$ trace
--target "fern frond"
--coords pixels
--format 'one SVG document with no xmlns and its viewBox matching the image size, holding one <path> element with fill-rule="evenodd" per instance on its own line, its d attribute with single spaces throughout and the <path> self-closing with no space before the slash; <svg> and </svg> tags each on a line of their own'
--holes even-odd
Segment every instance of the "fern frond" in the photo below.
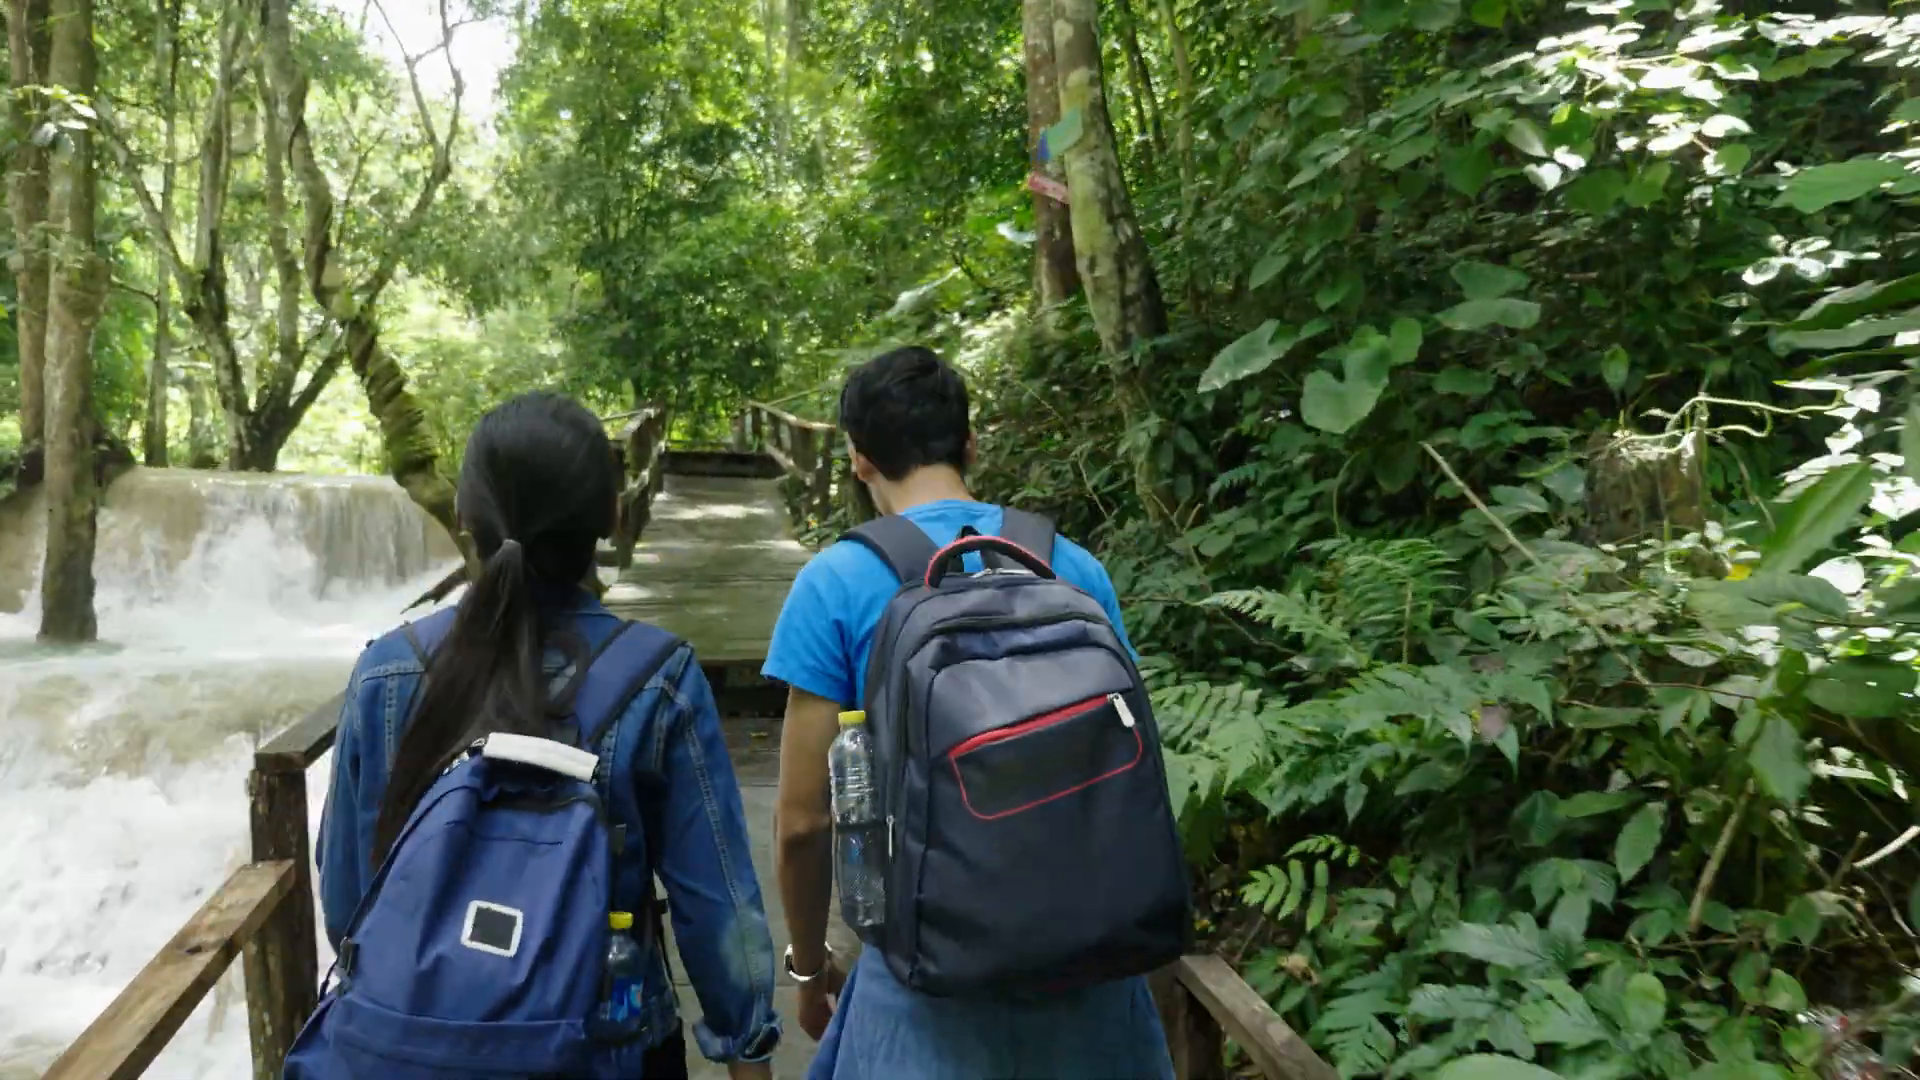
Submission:
<svg viewBox="0 0 1920 1080">
<path fill-rule="evenodd" d="M 1219 474 L 1208 487 L 1209 497 L 1217 497 L 1223 493 L 1247 487 L 1263 476 L 1272 472 L 1272 466 L 1266 461 L 1253 461 L 1229 469 Z"/>
<path fill-rule="evenodd" d="M 1322 643 L 1344 646 L 1350 641 L 1346 629 L 1323 610 L 1324 602 L 1317 594 L 1308 598 L 1267 589 L 1256 588 L 1218 593 L 1202 602 L 1207 605 L 1221 607 L 1251 619 L 1271 629 L 1300 637 L 1311 643 Z"/>
</svg>

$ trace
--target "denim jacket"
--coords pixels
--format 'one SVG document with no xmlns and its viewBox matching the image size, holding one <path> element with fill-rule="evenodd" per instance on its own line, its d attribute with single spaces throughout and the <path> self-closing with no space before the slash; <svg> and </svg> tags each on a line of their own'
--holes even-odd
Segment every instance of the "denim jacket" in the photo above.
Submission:
<svg viewBox="0 0 1920 1080">
<path fill-rule="evenodd" d="M 662 820 L 644 823 L 645 842 L 627 846 L 622 871 L 648 883 L 655 874 L 664 883 L 677 949 L 704 1014 L 692 1030 L 703 1056 L 717 1062 L 766 1060 L 780 1037 L 781 1024 L 773 1009 L 774 953 L 750 849 L 739 791 L 710 687 L 689 647 L 682 646 L 650 681 L 613 727 L 611 761 L 615 776 L 658 792 Z M 356 662 L 342 710 L 316 854 L 326 935 L 336 950 L 373 878 L 373 833 L 389 770 L 424 671 L 404 632 L 398 629 L 371 643 Z M 656 1046 L 671 1035 L 679 1020 L 663 941 L 655 941 L 643 981 L 643 1044 Z M 551 615 L 597 648 L 619 627 L 618 619 L 582 590 Z M 571 674 L 570 660 L 557 649 L 548 649 L 545 670 L 551 680 Z"/>
</svg>

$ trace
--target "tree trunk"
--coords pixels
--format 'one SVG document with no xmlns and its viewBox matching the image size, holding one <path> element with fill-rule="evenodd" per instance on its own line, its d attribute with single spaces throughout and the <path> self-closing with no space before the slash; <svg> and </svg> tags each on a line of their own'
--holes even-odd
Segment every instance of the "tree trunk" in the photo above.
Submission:
<svg viewBox="0 0 1920 1080">
<path fill-rule="evenodd" d="M 67 642 L 90 641 L 98 631 L 93 607 L 96 501 L 93 444 L 91 337 L 105 303 L 109 268 L 95 250 L 95 177 L 92 162 L 92 122 L 62 132 L 49 167 L 50 280 L 48 345 L 47 464 L 48 526 L 42 584 L 42 640 Z M 93 99 L 95 67 L 91 0 L 53 0 L 49 21 L 52 29 L 50 83 L 85 101 Z"/>
<path fill-rule="evenodd" d="M 183 306 L 203 340 L 212 369 L 215 392 L 226 417 L 227 459 L 230 468 L 244 469 L 252 458 L 250 413 L 238 350 L 231 329 L 223 219 L 232 175 L 232 137 L 238 55 L 245 40 L 250 6 L 243 0 L 228 0 L 222 11 L 221 45 L 215 73 L 215 84 L 200 145 L 198 196 L 192 269 L 183 284 Z"/>
<path fill-rule="evenodd" d="M 1037 160 L 1042 134 L 1060 119 L 1060 102 L 1053 35 L 1054 0 L 1023 0 L 1023 28 L 1030 143 L 1035 151 L 1034 169 L 1058 180 L 1064 173 L 1058 160 L 1044 165 Z M 1035 222 L 1035 289 L 1043 309 L 1063 302 L 1080 289 L 1068 208 L 1045 194 L 1033 194 Z"/>
<path fill-rule="evenodd" d="M 149 467 L 164 467 L 168 464 L 167 413 L 171 355 L 172 273 L 165 254 L 158 250 L 164 241 L 156 236 L 155 337 L 149 366 L 146 409 L 143 427 L 143 460 Z M 162 153 L 162 188 L 160 198 L 160 216 L 167 230 L 172 228 L 176 170 L 177 91 L 179 60 L 177 44 L 181 0 L 164 0 L 159 14 L 156 53 L 162 87 L 160 103 L 163 120 Z"/>
<path fill-rule="evenodd" d="M 1206 282 L 1192 231 L 1199 211 L 1199 191 L 1195 172 L 1192 112 L 1195 90 L 1194 77 L 1185 35 L 1177 20 L 1174 0 L 1158 0 L 1158 8 L 1163 22 L 1174 61 L 1179 101 L 1176 117 L 1175 149 L 1181 177 L 1182 209 L 1180 228 L 1181 241 L 1186 254 L 1187 294 L 1190 314 L 1199 315 Z"/>
<path fill-rule="evenodd" d="M 212 469 L 218 467 L 217 436 L 212 424 L 212 409 L 205 378 L 196 371 L 187 375 L 185 379 L 190 411 L 188 439 L 189 450 L 188 465 L 196 469 Z"/>
<path fill-rule="evenodd" d="M 1128 59 L 1129 73 L 1138 121 L 1142 128 L 1141 134 L 1150 147 L 1149 168 L 1153 157 L 1164 152 L 1164 133 L 1151 73 L 1139 37 L 1136 17 L 1131 0 L 1116 0 L 1118 20 L 1123 46 Z"/>
<path fill-rule="evenodd" d="M 12 92 L 10 114 L 15 141 L 8 186 L 8 198 L 17 250 L 9 262 L 16 278 L 21 438 L 28 448 L 44 441 L 44 382 L 48 292 L 49 288 L 46 231 L 48 207 L 48 156 L 41 132 L 44 119 L 44 94 L 28 89 L 46 84 L 49 65 L 48 0 L 8 0 L 8 32 Z"/>
<path fill-rule="evenodd" d="M 1111 363 L 1128 426 L 1157 436 L 1159 423 L 1141 372 L 1149 359 L 1141 354 L 1167 330 L 1166 312 L 1152 261 L 1136 220 L 1119 159 L 1103 88 L 1097 0 L 1055 0 L 1055 47 L 1063 115 L 1079 111 L 1084 134 L 1064 155 L 1071 196 L 1071 223 L 1079 273 L 1102 346 Z M 1152 438 L 1135 439 L 1135 486 L 1149 512 L 1170 517 L 1176 506 L 1155 465 Z"/>
<path fill-rule="evenodd" d="M 334 249 L 333 225 L 334 199 L 329 182 L 313 152 L 304 112 L 309 79 L 299 64 L 292 43 L 288 0 L 266 0 L 265 42 L 267 70 L 277 115 L 275 130 L 284 134 L 286 158 L 303 195 L 305 216 L 304 269 L 308 289 L 341 330 L 346 360 L 360 381 L 381 430 L 389 471 L 412 498 L 460 541 L 451 480 L 443 474 L 425 414 L 408 389 L 403 368 L 381 348 L 374 305 L 394 275 L 405 238 L 417 230 L 451 171 L 451 148 L 458 131 L 462 83 L 457 69 L 452 70 L 454 104 L 444 140 L 437 135 L 411 60 L 407 68 L 420 121 L 434 158 L 410 211 L 358 293 L 348 286 Z"/>
</svg>

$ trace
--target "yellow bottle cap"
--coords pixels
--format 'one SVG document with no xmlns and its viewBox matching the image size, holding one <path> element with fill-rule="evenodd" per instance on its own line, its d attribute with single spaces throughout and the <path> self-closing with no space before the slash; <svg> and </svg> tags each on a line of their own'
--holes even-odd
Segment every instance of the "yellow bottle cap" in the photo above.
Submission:
<svg viewBox="0 0 1920 1080">
<path fill-rule="evenodd" d="M 628 931 L 633 925 L 633 916 L 630 912 L 616 911 L 609 914 L 609 926 L 616 931 Z"/>
<path fill-rule="evenodd" d="M 845 711 L 838 714 L 839 725 L 844 727 L 861 725 L 867 721 L 865 711 L 855 711 Z"/>
</svg>

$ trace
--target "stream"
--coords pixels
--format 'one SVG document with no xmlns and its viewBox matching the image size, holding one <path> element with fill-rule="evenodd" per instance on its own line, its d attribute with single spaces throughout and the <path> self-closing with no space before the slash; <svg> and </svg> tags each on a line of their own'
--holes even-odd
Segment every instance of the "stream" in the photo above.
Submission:
<svg viewBox="0 0 1920 1080">
<path fill-rule="evenodd" d="M 100 643 L 78 649 L 37 646 L 37 581 L 43 518 L 34 493 L 0 501 L 0 1080 L 38 1077 L 248 855 L 246 774 L 255 743 L 343 689 L 354 658 L 368 640 L 397 624 L 403 607 L 441 577 L 457 556 L 445 534 L 387 478 L 276 476 L 138 469 L 116 480 L 105 495 L 96 560 Z M 235 963 L 148 1073 L 167 1078 L 245 1076 L 250 1070 L 241 964 Z M 317 827 L 330 759 L 322 758 L 310 776 L 310 823 Z M 321 942 L 322 970 L 332 958 Z"/>
</svg>

